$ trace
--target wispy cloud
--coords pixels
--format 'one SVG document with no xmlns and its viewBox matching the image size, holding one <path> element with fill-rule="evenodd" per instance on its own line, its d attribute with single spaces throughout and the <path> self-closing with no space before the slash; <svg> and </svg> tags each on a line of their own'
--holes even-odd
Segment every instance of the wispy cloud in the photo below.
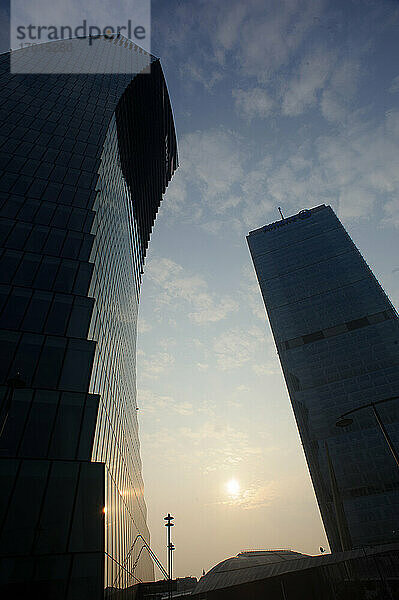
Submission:
<svg viewBox="0 0 399 600">
<path fill-rule="evenodd" d="M 210 93 L 217 82 L 218 83 L 223 77 L 222 71 L 216 68 L 211 69 L 202 67 L 199 63 L 189 59 L 180 66 L 180 77 L 189 87 L 196 83 L 201 84 Z"/>
<path fill-rule="evenodd" d="M 392 80 L 389 90 L 391 93 L 395 93 L 399 91 L 399 75 Z"/>
<path fill-rule="evenodd" d="M 140 316 L 139 315 L 138 324 L 138 332 L 139 334 L 144 333 L 151 331 L 153 327 L 152 326 L 147 320 Z"/>
<path fill-rule="evenodd" d="M 354 122 L 352 126 L 347 128 L 343 135 L 320 138 L 317 142 L 317 149 L 319 160 L 323 166 L 324 174 L 322 184 L 325 190 L 333 194 L 335 189 L 338 194 L 338 207 L 341 218 L 347 219 L 370 216 L 373 208 L 377 202 L 388 208 L 390 202 L 397 198 L 399 190 L 399 172 L 392 157 L 399 153 L 399 142 L 389 115 L 386 121 L 377 125 L 373 123 L 367 124 Z M 399 206 L 395 212 L 399 213 Z"/>
<path fill-rule="evenodd" d="M 167 352 L 156 352 L 152 353 L 149 359 L 143 351 L 137 352 L 138 366 L 141 377 L 149 379 L 156 379 L 167 370 L 170 370 L 173 366 L 175 362 L 174 356 Z"/>
<path fill-rule="evenodd" d="M 340 59 L 332 72 L 330 80 L 328 84 L 324 89 L 321 98 L 320 105 L 323 116 L 329 121 L 347 124 L 347 120 L 351 118 L 355 108 L 355 102 L 354 100 L 361 74 L 360 60 L 355 59 Z"/>
<path fill-rule="evenodd" d="M 229 330 L 220 335 L 214 342 L 213 347 L 219 367 L 224 370 L 228 370 L 243 366 L 244 365 L 249 362 L 253 354 L 253 346 L 254 340 L 247 332 L 238 330 Z"/>
<path fill-rule="evenodd" d="M 253 266 L 249 262 L 241 269 L 241 283 L 239 291 L 241 302 L 250 307 L 252 314 L 264 324 L 267 319 L 267 315 L 262 297 L 261 295 L 259 286 Z"/>
<path fill-rule="evenodd" d="M 191 321 L 196 323 L 215 322 L 219 321 L 238 309 L 238 305 L 236 301 L 228 296 L 219 297 L 214 293 L 210 292 L 207 284 L 203 277 L 187 273 L 182 266 L 169 259 L 164 258 L 159 260 L 152 260 L 148 268 L 148 276 L 159 289 L 157 293 L 157 301 L 159 306 L 167 304 L 169 313 L 172 305 L 174 310 L 185 313 Z"/>
<path fill-rule="evenodd" d="M 232 3 L 230 19 L 226 21 L 224 11 L 220 10 L 216 18 L 216 30 L 213 43 L 219 57 L 225 61 L 228 54 L 233 52 L 241 72 L 247 76 L 255 76 L 259 81 L 263 81 L 282 66 L 287 63 L 294 52 L 298 49 L 307 33 L 316 25 L 315 18 L 322 13 L 324 2 L 320 0 L 282 0 L 278 3 L 261 0 L 253 0 L 245 3 L 245 11 L 242 7 L 242 3 L 237 1 Z"/>
<path fill-rule="evenodd" d="M 157 414 L 158 415 L 162 414 L 166 415 L 172 412 L 181 416 L 189 416 L 193 414 L 194 410 L 192 403 L 186 401 L 182 402 L 176 401 L 172 396 L 159 394 L 149 389 L 138 389 L 137 395 L 141 413 Z"/>
<path fill-rule="evenodd" d="M 266 362 L 264 363 L 254 364 L 252 365 L 252 369 L 255 374 L 259 376 L 269 375 L 273 375 L 278 372 L 277 365 L 278 364 L 271 364 L 270 362 Z"/>
<path fill-rule="evenodd" d="M 252 484 L 248 487 L 240 492 L 235 496 L 230 496 L 229 498 L 220 500 L 219 504 L 235 507 L 245 510 L 252 510 L 268 506 L 278 499 L 281 495 L 280 487 L 277 482 L 271 481 L 266 483 L 262 482 L 257 482 Z"/>
<path fill-rule="evenodd" d="M 236 328 L 227 330 L 214 339 L 213 344 L 213 350 L 215 354 L 218 367 L 222 370 L 228 371 L 250 365 L 261 358 L 265 358 L 262 364 L 267 365 L 266 371 L 270 373 L 275 372 L 275 368 L 272 365 L 270 353 L 270 347 L 266 345 L 266 338 L 265 333 L 260 327 L 252 327 L 247 330 Z M 256 373 L 262 375 L 265 371 L 259 367 Z"/>
<path fill-rule="evenodd" d="M 245 145 L 239 137 L 225 130 L 213 130 L 183 136 L 182 143 L 186 157 L 180 176 L 176 176 L 168 196 L 172 214 L 181 221 L 186 219 L 212 234 L 218 234 L 229 220 L 229 229 L 242 236 L 249 230 L 260 226 L 273 218 L 278 206 L 283 206 L 287 212 L 295 212 L 303 208 L 323 203 L 332 204 L 344 221 L 369 217 L 377 205 L 386 216 L 385 224 L 398 224 L 399 171 L 393 159 L 399 152 L 399 112 L 395 109 L 388 110 L 384 119 L 365 121 L 362 112 L 358 110 L 353 112 L 350 97 L 338 91 L 350 74 L 356 79 L 357 66 L 342 67 L 342 72 L 336 76 L 335 88 L 328 86 L 324 94 L 315 95 L 308 90 L 299 103 L 287 105 L 293 114 L 309 102 L 320 102 L 325 118 L 334 123 L 346 123 L 345 127 L 323 132 L 295 147 L 288 144 L 280 156 L 273 153 L 272 146 L 265 141 L 263 158 L 250 162 L 245 151 Z"/>
<path fill-rule="evenodd" d="M 317 94 L 324 86 L 336 59 L 334 55 L 319 50 L 318 52 L 314 52 L 303 58 L 299 67 L 298 73 L 293 76 L 284 93 L 282 104 L 282 113 L 289 116 L 297 116 L 313 105 L 317 103 Z"/>
<path fill-rule="evenodd" d="M 209 368 L 209 364 L 205 363 L 203 363 L 197 362 L 196 365 L 198 369 L 198 370 L 203 371 L 207 371 Z"/>
<path fill-rule="evenodd" d="M 153 37 L 161 44 L 159 50 L 162 56 L 167 56 L 174 61 L 181 56 L 181 47 L 195 49 L 197 63 L 191 63 L 189 69 L 182 69 L 182 76 L 186 78 L 191 76 L 194 81 L 202 83 L 208 90 L 211 79 L 223 80 L 226 76 L 225 66 L 230 63 L 241 76 L 254 77 L 259 81 L 264 82 L 282 66 L 288 63 L 310 31 L 319 25 L 318 18 L 322 15 L 324 8 L 324 0 L 281 0 L 277 3 L 270 0 L 249 0 L 243 4 L 240 0 L 231 0 L 227 3 L 210 0 L 199 0 L 194 11 L 189 3 L 180 3 L 174 12 L 173 26 L 160 14 L 156 23 Z"/>
<path fill-rule="evenodd" d="M 238 114 L 250 121 L 255 117 L 264 118 L 270 114 L 273 108 L 274 104 L 273 100 L 265 89 L 258 87 L 247 89 L 247 90 L 236 88 L 238 89 L 233 89 L 232 94 L 235 100 L 235 107 Z"/>
<path fill-rule="evenodd" d="M 229 472 L 232 468 L 257 460 L 266 450 L 252 443 L 247 433 L 221 421 L 217 420 L 186 426 L 175 427 L 172 433 L 167 427 L 152 433 L 146 432 L 144 439 L 148 451 L 154 451 L 165 446 L 165 444 L 170 444 L 170 452 L 161 459 L 168 463 L 174 463 L 179 456 L 179 464 L 183 463 L 182 459 L 184 455 L 184 462 L 186 467 L 191 469 L 195 467 L 202 473 L 221 472 Z M 189 447 L 191 452 L 186 452 Z"/>
<path fill-rule="evenodd" d="M 226 196 L 234 193 L 233 186 L 243 177 L 243 155 L 236 135 L 221 128 L 190 133 L 183 136 L 180 141 L 180 148 L 181 164 L 167 191 L 167 198 L 172 210 L 181 213 L 189 196 L 194 190 L 201 195 L 202 203 L 196 207 L 200 215 L 205 209 L 211 207 L 213 211 L 221 214 L 231 206 L 230 201 Z M 192 213 L 192 206 L 190 202 L 190 218 L 196 217 Z"/>
<path fill-rule="evenodd" d="M 382 224 L 399 224 L 399 204 L 397 200 L 399 192 L 399 171 L 393 158 L 399 154 L 399 118 L 396 109 L 387 112 L 384 120 L 365 122 L 358 115 L 354 114 L 344 130 L 340 130 L 330 135 L 321 135 L 300 145 L 296 151 L 287 154 L 286 158 L 278 164 L 267 157 L 263 168 L 256 167 L 244 177 L 243 188 L 250 190 L 242 206 L 243 220 L 250 225 L 258 226 L 266 222 L 264 216 L 270 214 L 273 208 L 281 205 L 291 212 L 322 203 L 331 204 L 338 212 L 340 217 L 346 221 L 362 218 L 371 218 L 377 205 L 381 210 L 381 214 L 386 214 L 386 219 L 382 219 Z M 263 198 L 258 204 L 251 199 L 256 195 L 256 190 L 263 188 Z"/>
</svg>

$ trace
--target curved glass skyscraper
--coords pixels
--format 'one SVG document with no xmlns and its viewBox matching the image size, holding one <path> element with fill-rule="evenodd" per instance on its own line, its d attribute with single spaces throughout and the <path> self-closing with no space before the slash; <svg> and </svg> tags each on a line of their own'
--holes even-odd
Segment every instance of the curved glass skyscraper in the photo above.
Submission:
<svg viewBox="0 0 399 600">
<path fill-rule="evenodd" d="M 378 402 L 378 411 L 394 446 L 399 450 L 399 319 L 396 311 L 351 239 L 330 207 L 322 205 L 253 231 L 247 238 L 269 319 L 327 535 L 333 551 L 397 541 L 399 528 L 399 470 L 373 414 L 371 403 Z M 354 411 L 346 428 L 337 427 L 336 422 L 346 411 Z"/>
<path fill-rule="evenodd" d="M 96 58 L 104 73 L 91 72 L 92 51 L 89 55 L 84 39 L 69 41 L 71 53 L 57 55 L 57 61 L 76 61 L 82 74 L 59 72 L 54 62 L 54 74 L 10 74 L 10 54 L 1 54 L 0 218 L 0 355 L 1 412 L 0 434 L 0 592 L 16 597 L 56 598 L 62 600 L 103 598 L 104 588 L 123 588 L 153 577 L 153 565 L 143 541 L 149 542 L 141 469 L 135 394 L 135 347 L 138 300 L 146 250 L 161 198 L 177 165 L 176 137 L 168 94 L 159 61 L 122 36 L 96 39 Z M 15 51 L 20 66 L 34 60 L 34 52 Z M 43 45 L 55 49 L 59 41 Z"/>
</svg>

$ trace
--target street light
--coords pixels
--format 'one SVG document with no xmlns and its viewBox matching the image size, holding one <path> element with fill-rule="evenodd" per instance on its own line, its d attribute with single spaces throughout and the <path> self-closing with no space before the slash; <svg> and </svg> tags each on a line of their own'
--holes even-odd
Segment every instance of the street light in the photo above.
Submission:
<svg viewBox="0 0 399 600">
<path fill-rule="evenodd" d="M 169 545 L 170 559 L 170 597 L 172 594 L 172 590 L 173 570 L 173 561 L 172 563 L 173 556 L 173 552 L 175 549 L 175 547 L 173 543 L 170 543 Z"/>
<path fill-rule="evenodd" d="M 169 598 L 172 598 L 172 553 L 175 548 L 171 541 L 171 527 L 174 526 L 173 520 L 175 518 L 168 513 L 164 518 L 166 522 L 164 527 L 167 527 L 167 537 L 168 559 L 168 564 L 169 586 Z"/>
<path fill-rule="evenodd" d="M 397 466 L 399 467 L 399 456 L 382 421 L 379 413 L 376 407 L 377 404 L 381 404 L 390 401 L 399 399 L 399 395 L 374 402 L 369 403 L 356 408 L 346 412 L 341 415 L 336 422 L 336 427 L 347 427 L 353 423 L 353 419 L 347 416 L 353 413 L 365 408 L 372 408 L 375 418 L 385 439 L 390 451 L 393 456 Z"/>
</svg>

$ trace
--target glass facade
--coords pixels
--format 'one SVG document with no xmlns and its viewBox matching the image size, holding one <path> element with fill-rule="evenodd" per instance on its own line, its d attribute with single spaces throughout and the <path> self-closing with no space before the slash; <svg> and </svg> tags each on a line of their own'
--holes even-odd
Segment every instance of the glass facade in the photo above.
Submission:
<svg viewBox="0 0 399 600">
<path fill-rule="evenodd" d="M 344 428 L 335 425 L 341 414 L 370 403 L 399 395 L 399 321 L 397 313 L 330 206 L 321 205 L 251 232 L 247 238 L 305 453 L 316 495 L 332 551 L 399 540 L 399 472 L 370 406 L 350 414 L 353 423 Z M 378 405 L 381 418 L 394 445 L 399 449 L 399 399 Z"/>
<path fill-rule="evenodd" d="M 154 568 L 140 536 L 149 543 L 141 468 L 135 393 L 135 348 L 138 302 L 146 250 L 161 198 L 177 165 L 176 139 L 167 89 L 159 61 L 122 37 L 97 40 L 97 61 L 126 63 L 125 73 L 79 74 L 50 74 L 25 75 L 9 73 L 10 53 L 1 55 L 0 111 L 2 124 L 0 141 L 0 489 L 0 593 L 69 600 L 104 598 L 104 588 L 126 588 L 139 580 L 152 580 Z M 71 40 L 82 71 L 87 59 L 84 40 Z M 32 61 L 32 52 L 19 49 L 18 61 Z M 70 56 L 60 54 L 58 61 L 70 61 Z"/>
</svg>

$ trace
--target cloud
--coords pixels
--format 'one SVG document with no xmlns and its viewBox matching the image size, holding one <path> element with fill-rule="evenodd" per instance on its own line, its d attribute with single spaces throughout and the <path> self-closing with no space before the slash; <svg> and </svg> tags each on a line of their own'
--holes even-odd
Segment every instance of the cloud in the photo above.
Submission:
<svg viewBox="0 0 399 600">
<path fill-rule="evenodd" d="M 172 433 L 169 428 L 159 428 L 150 434 L 147 427 L 142 437 L 147 452 L 159 452 L 160 459 L 166 464 L 175 464 L 177 456 L 182 469 L 186 468 L 191 471 L 195 469 L 203 473 L 209 473 L 218 471 L 225 472 L 238 465 L 251 463 L 258 460 L 267 450 L 254 445 L 250 440 L 247 433 L 225 422 L 225 418 L 222 420 L 213 420 L 180 427 L 175 425 Z M 167 444 L 169 449 L 167 454 L 161 452 Z M 189 447 L 191 452 L 186 452 Z"/>
<path fill-rule="evenodd" d="M 249 393 L 251 390 L 251 388 L 245 385 L 241 384 L 242 385 L 237 386 L 235 391 L 240 394 L 245 393 Z"/>
<path fill-rule="evenodd" d="M 365 217 L 368 215 L 372 214 L 375 201 L 375 196 L 372 191 L 368 190 L 365 186 L 354 185 L 356 186 L 347 186 L 339 196 L 339 215 L 341 219 L 350 220 L 360 217 Z"/>
<path fill-rule="evenodd" d="M 224 129 L 193 133 L 183 137 L 182 144 L 186 157 L 179 180 L 176 175 L 177 196 L 171 187 L 170 205 L 177 200 L 180 221 L 186 219 L 196 223 L 209 234 L 220 234 L 229 219 L 230 229 L 243 237 L 247 231 L 260 226 L 277 216 L 277 207 L 281 205 L 287 214 L 320 203 L 332 204 L 344 219 L 366 218 L 378 201 L 393 223 L 397 222 L 395 206 L 399 180 L 399 172 L 393 158 L 399 153 L 399 112 L 394 109 L 387 111 L 384 122 L 364 121 L 364 116 L 359 112 L 348 115 L 350 100 L 343 100 L 346 79 L 352 72 L 354 80 L 358 71 L 355 63 L 348 63 L 337 72 L 332 71 L 329 81 L 335 84 L 334 106 L 326 91 L 319 101 L 328 119 L 347 123 L 345 128 L 337 129 L 331 134 L 307 139 L 292 151 L 289 144 L 283 155 L 277 156 L 266 143 L 264 148 L 265 156 L 258 161 L 249 163 L 244 145 L 240 138 Z M 291 107 L 293 112 L 306 105 L 303 97 L 300 104 Z M 229 310 L 230 303 L 221 306 L 222 314 Z M 317 100 L 305 95 L 310 103 Z M 357 85 L 351 84 L 351 94 Z M 328 94 L 333 90 L 329 82 Z"/>
<path fill-rule="evenodd" d="M 139 370 L 141 377 L 151 379 L 156 379 L 167 370 L 171 369 L 175 362 L 174 356 L 166 352 L 151 353 L 151 359 L 147 359 L 145 353 L 142 351 L 138 354 Z"/>
<path fill-rule="evenodd" d="M 219 367 L 224 370 L 235 369 L 233 368 L 241 367 L 250 361 L 252 354 L 252 339 L 243 331 L 231 330 L 225 332 L 218 338 L 214 341 L 213 347 Z"/>
<path fill-rule="evenodd" d="M 216 38 L 218 43 L 223 50 L 218 53 L 219 60 L 223 63 L 226 50 L 231 50 L 236 43 L 240 36 L 240 29 L 248 14 L 248 5 L 238 2 L 230 2 L 230 8 L 225 15 L 224 19 L 218 19 L 218 22 Z"/>
<path fill-rule="evenodd" d="M 328 85 L 323 91 L 321 102 L 321 110 L 323 115 L 328 121 L 346 123 L 350 118 L 354 108 L 354 99 L 361 73 L 360 60 L 348 59 L 346 60 L 339 60 L 333 71 Z"/>
<path fill-rule="evenodd" d="M 189 443 L 191 448 L 194 459 L 199 462 L 202 471 L 206 473 L 218 470 L 223 470 L 250 460 L 254 457 L 259 457 L 262 453 L 262 449 L 251 444 L 248 434 L 228 424 L 223 424 L 216 421 L 207 421 L 196 429 L 189 427 L 180 428 L 179 433 L 186 444 Z"/>
<path fill-rule="evenodd" d="M 399 171 L 394 157 L 399 156 L 399 111 L 392 109 L 387 111 L 383 120 L 365 120 L 362 111 L 351 112 L 351 94 L 355 93 L 359 68 L 353 60 L 331 71 L 328 86 L 320 99 L 323 115 L 331 121 L 345 123 L 345 128 L 337 128 L 331 133 L 308 139 L 292 151 L 290 145 L 281 157 L 273 154 L 265 143 L 265 156 L 255 163 L 247 164 L 245 160 L 245 152 L 238 139 L 228 132 L 223 132 L 222 139 L 215 145 L 225 150 L 218 153 L 218 163 L 223 173 L 228 173 L 227 180 L 216 184 L 214 188 L 206 188 L 204 199 L 208 199 L 207 218 L 203 225 L 207 231 L 217 233 L 225 222 L 219 218 L 221 214 L 230 220 L 231 226 L 241 237 L 247 231 L 260 226 L 277 216 L 277 206 L 281 206 L 288 212 L 295 212 L 303 208 L 323 203 L 332 204 L 338 211 L 341 218 L 348 220 L 369 217 L 377 203 L 388 216 L 384 223 L 398 224 L 399 216 L 398 196 Z M 192 167 L 191 184 L 201 189 L 205 177 L 206 167 L 204 163 L 197 169 Z M 315 97 L 305 95 L 309 102 L 316 102 Z M 240 167 L 236 170 L 231 166 L 240 163 Z M 348 78 L 353 78 L 354 82 L 346 83 Z M 300 106 L 306 106 L 303 97 Z M 213 132 L 209 139 L 215 140 Z M 208 220 L 211 213 L 214 220 Z M 349 95 L 343 94 L 346 88 Z"/>
<path fill-rule="evenodd" d="M 385 126 L 386 134 L 395 138 L 399 139 L 399 111 L 393 109 L 386 112 Z"/>
<path fill-rule="evenodd" d="M 239 181 L 243 174 L 242 163 L 242 157 L 237 147 L 237 141 L 232 133 L 221 129 L 216 130 L 202 131 L 186 134 L 180 144 L 182 160 L 180 170 L 183 176 L 187 174 L 194 178 L 202 189 L 205 199 L 209 201 L 215 200 L 219 195 L 228 191 L 235 182 Z"/>
<path fill-rule="evenodd" d="M 384 207 L 384 211 L 385 215 L 382 222 L 386 225 L 392 225 L 399 228 L 399 193 L 397 193 L 394 199 L 390 201 L 385 203 Z"/>
<path fill-rule="evenodd" d="M 221 504 L 232 506 L 245 510 L 252 510 L 268 506 L 278 499 L 281 495 L 279 488 L 282 484 L 278 485 L 276 481 L 270 481 L 265 484 L 259 482 L 252 484 L 246 489 L 240 492 L 237 496 L 233 496 L 226 500 L 219 502 Z"/>
<path fill-rule="evenodd" d="M 203 84 L 208 91 L 215 82 L 225 78 L 227 65 L 238 71 L 241 76 L 252 77 L 263 83 L 282 67 L 288 63 L 311 31 L 320 24 L 315 19 L 322 14 L 324 9 L 324 0 L 281 0 L 277 2 L 270 0 L 248 0 L 244 3 L 239 0 L 234 0 L 215 2 L 211 0 L 198 0 L 195 11 L 188 3 L 179 3 L 174 9 L 172 22 L 164 12 L 169 10 L 169 4 L 157 12 L 153 37 L 160 45 L 159 54 L 174 62 L 181 60 L 182 48 L 186 48 L 197 57 L 195 62 L 189 61 L 189 67 L 181 69 L 181 77 Z"/>
<path fill-rule="evenodd" d="M 251 262 L 247 264 L 241 269 L 241 283 L 239 291 L 241 302 L 250 308 L 253 315 L 263 323 L 267 322 L 267 315 L 255 272 Z"/>
<path fill-rule="evenodd" d="M 224 69 L 227 74 L 235 72 L 232 96 L 236 110 L 248 120 L 259 118 L 266 119 L 271 135 L 263 138 L 255 153 L 250 141 L 223 127 L 184 134 L 180 141 L 181 165 L 168 190 L 168 214 L 171 218 L 196 224 L 211 235 L 227 236 L 229 231 L 239 236 L 274 219 L 279 205 L 288 213 L 321 203 L 332 204 L 342 218 L 348 220 L 367 218 L 377 207 L 385 225 L 397 223 L 397 169 L 394 159 L 398 152 L 398 120 L 396 110 L 388 111 L 384 124 L 372 105 L 361 106 L 365 97 L 358 94 L 374 42 L 367 38 L 363 11 L 353 11 L 350 16 L 358 42 L 349 44 L 341 21 L 348 16 L 345 11 L 331 11 L 328 4 L 320 1 L 292 0 L 278 2 L 251 0 L 244 4 L 235 0 L 216 3 L 200 0 L 201 12 L 193 15 L 179 4 L 178 26 L 185 25 L 185 32 L 174 32 L 194 48 L 198 63 L 193 78 L 200 72 L 207 86 L 213 69 Z M 373 4 L 369 10 L 379 32 L 390 27 L 386 13 Z M 284 118 L 280 123 L 276 115 L 279 102 L 284 117 L 303 117 L 295 134 Z M 391 82 L 391 91 L 399 89 L 398 76 Z M 284 143 L 277 146 L 275 138 L 283 134 Z"/>
<path fill-rule="evenodd" d="M 265 220 L 275 207 L 268 193 L 268 188 L 270 175 L 272 168 L 272 161 L 271 157 L 267 155 L 251 168 L 247 172 L 242 181 L 242 195 L 243 199 L 242 214 L 242 219 L 249 229 L 258 227 L 264 224 Z"/>
<path fill-rule="evenodd" d="M 269 96 L 265 89 L 257 87 L 248 90 L 240 89 L 233 89 L 232 94 L 235 99 L 235 107 L 238 114 L 250 121 L 255 117 L 264 118 L 269 115 L 274 105 L 274 101 Z"/>
<path fill-rule="evenodd" d="M 209 364 L 197 362 L 196 365 L 199 371 L 205 371 L 209 369 Z"/>
<path fill-rule="evenodd" d="M 253 164 L 248 161 L 248 150 L 239 135 L 224 129 L 212 129 L 207 131 L 196 132 L 182 136 L 180 144 L 180 155 L 184 157 L 180 166 L 167 191 L 167 202 L 169 218 L 174 221 L 195 223 L 211 235 L 219 234 L 222 227 L 226 228 L 226 220 L 229 220 L 229 229 L 234 229 L 238 236 L 243 237 L 251 227 L 259 227 L 276 206 L 267 196 L 267 186 L 273 159 L 268 155 Z"/>
<path fill-rule="evenodd" d="M 272 365 L 267 363 L 263 363 L 261 364 L 254 364 L 252 365 L 252 369 L 256 375 L 261 376 L 268 375 L 272 375 L 278 372 L 278 371 L 275 365 Z"/>
<path fill-rule="evenodd" d="M 219 368 L 223 370 L 229 370 L 242 367 L 248 363 L 261 352 L 260 344 L 264 341 L 265 337 L 263 331 L 257 327 L 253 327 L 249 330 L 240 329 L 236 328 L 225 331 L 218 337 L 214 339 L 213 348 Z"/>
<path fill-rule="evenodd" d="M 317 93 L 323 88 L 328 77 L 331 71 L 336 58 L 333 54 L 318 50 L 309 55 L 302 60 L 300 65 L 298 74 L 294 76 L 288 84 L 283 96 L 282 105 L 282 114 L 290 116 L 297 116 L 313 105 L 317 103 Z"/>
<path fill-rule="evenodd" d="M 347 116 L 347 111 L 343 105 L 342 100 L 333 90 L 324 90 L 322 96 L 320 105 L 323 116 L 329 121 L 334 122 L 340 122 L 344 121 Z"/>
<path fill-rule="evenodd" d="M 341 218 L 347 221 L 362 218 L 370 218 L 377 206 L 386 217 L 381 220 L 384 225 L 399 224 L 399 166 L 396 158 L 399 154 L 399 110 L 387 110 L 383 120 L 364 121 L 362 114 L 353 114 L 344 128 L 335 129 L 333 133 L 308 139 L 293 151 L 288 151 L 283 158 L 267 155 L 265 159 L 254 165 L 243 178 L 242 187 L 243 200 L 241 206 L 242 222 L 247 224 L 250 229 L 258 227 L 273 219 L 272 210 L 277 217 L 277 206 L 282 206 L 285 213 L 292 214 L 300 209 L 324 203 L 333 205 Z"/>
<path fill-rule="evenodd" d="M 224 61 L 227 55 L 233 51 L 241 72 L 247 76 L 254 76 L 260 81 L 264 81 L 283 65 L 289 62 L 291 56 L 298 49 L 307 33 L 315 26 L 315 16 L 321 13 L 324 3 L 320 0 L 281 0 L 277 3 L 272 1 L 256 0 L 250 0 L 245 3 L 246 10 L 242 9 L 241 2 L 234 2 L 230 4 L 231 17 L 227 20 L 224 11 L 218 14 L 216 20 L 216 30 L 213 42 L 215 48 Z"/>
<path fill-rule="evenodd" d="M 399 75 L 392 80 L 389 90 L 391 93 L 395 93 L 399 91 Z"/>
<path fill-rule="evenodd" d="M 236 188 L 244 174 L 243 165 L 245 157 L 238 135 L 222 128 L 187 133 L 181 137 L 179 145 L 180 166 L 168 187 L 166 194 L 169 218 L 190 222 L 201 222 L 205 217 L 209 227 L 212 231 L 210 215 L 217 216 L 227 213 L 241 201 L 236 192 Z M 200 202 L 193 201 L 193 198 L 200 198 Z"/>
<path fill-rule="evenodd" d="M 140 334 L 145 333 L 151 331 L 153 327 L 152 326 L 147 320 L 140 316 L 138 320 L 138 333 Z"/>
<path fill-rule="evenodd" d="M 191 85 L 193 83 L 200 83 L 206 90 L 211 91 L 217 82 L 218 83 L 223 77 L 222 72 L 217 69 L 205 69 L 196 62 L 192 60 L 186 60 L 180 67 L 180 77 Z"/>
<path fill-rule="evenodd" d="M 238 310 L 238 305 L 236 301 L 228 296 L 219 297 L 214 293 L 209 292 L 207 283 L 201 276 L 188 274 L 182 266 L 169 259 L 164 258 L 159 260 L 152 260 L 148 266 L 148 276 L 160 290 L 157 295 L 158 305 L 167 304 L 169 313 L 171 305 L 180 312 L 185 312 L 191 321 L 196 323 L 215 322 L 222 320 L 229 314 Z M 181 301 L 180 307 L 176 301 Z"/>
<path fill-rule="evenodd" d="M 317 141 L 317 152 L 320 164 L 319 173 L 323 170 L 323 179 L 319 178 L 322 187 L 332 195 L 337 194 L 339 214 L 343 218 L 348 219 L 371 216 L 374 205 L 378 203 L 387 209 L 392 201 L 397 199 L 399 188 L 399 171 L 397 162 L 393 158 L 399 154 L 399 141 L 396 137 L 396 116 L 392 113 L 388 113 L 386 123 L 377 124 L 373 123 L 367 124 L 355 122 L 340 136 L 320 137 Z M 399 206 L 395 212 L 399 213 Z"/>
<path fill-rule="evenodd" d="M 312 49 L 301 61 L 297 70 L 285 84 L 282 95 L 282 114 L 288 116 L 295 117 L 316 106 L 320 106 L 321 113 L 328 122 L 346 122 L 355 107 L 354 100 L 362 71 L 361 66 L 362 50 L 358 49 L 350 57 L 344 56 L 343 51 L 336 47 L 328 47 L 323 44 Z"/>
<path fill-rule="evenodd" d="M 259 377 L 273 375 L 279 371 L 278 362 L 273 341 L 267 331 L 261 328 L 253 327 L 248 330 L 243 330 L 236 328 L 225 331 L 218 337 L 214 339 L 213 346 L 213 350 L 215 354 L 218 367 L 223 371 L 229 371 L 244 367 L 249 368 Z M 262 320 L 265 321 L 264 315 Z"/>
<path fill-rule="evenodd" d="M 209 234 L 213 235 L 217 235 L 220 231 L 223 226 L 223 224 L 222 220 L 216 220 L 212 221 L 207 221 L 200 224 L 201 228 L 206 232 Z"/>
<path fill-rule="evenodd" d="M 142 413 L 157 414 L 165 414 L 171 411 L 181 416 L 189 416 L 193 414 L 194 410 L 193 405 L 189 402 L 179 402 L 170 396 L 168 395 L 161 395 L 147 389 L 139 389 L 137 395 L 140 408 Z"/>
</svg>

